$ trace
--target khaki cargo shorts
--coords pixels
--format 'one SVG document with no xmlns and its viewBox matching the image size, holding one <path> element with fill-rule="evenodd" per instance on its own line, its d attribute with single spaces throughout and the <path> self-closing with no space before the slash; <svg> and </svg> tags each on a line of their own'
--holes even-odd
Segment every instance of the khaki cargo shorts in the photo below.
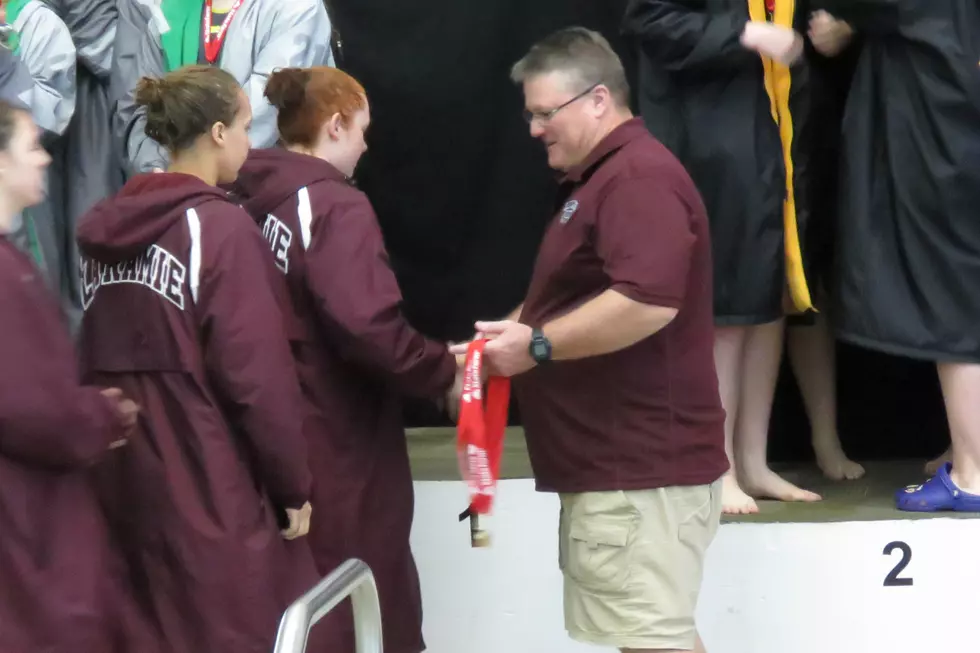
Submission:
<svg viewBox="0 0 980 653">
<path fill-rule="evenodd" d="M 717 531 L 721 514 L 721 480 L 710 485 L 643 490 L 562 494 L 559 542 L 559 562 L 564 578 L 564 611 L 566 628 L 573 639 L 593 645 L 633 649 L 694 649 L 696 634 L 694 617 L 701 583 L 705 554 Z"/>
</svg>

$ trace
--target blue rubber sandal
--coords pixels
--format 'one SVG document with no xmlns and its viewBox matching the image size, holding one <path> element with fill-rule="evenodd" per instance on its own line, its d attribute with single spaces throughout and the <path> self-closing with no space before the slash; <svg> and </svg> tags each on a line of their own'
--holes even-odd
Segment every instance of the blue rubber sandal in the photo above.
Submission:
<svg viewBox="0 0 980 653">
<path fill-rule="evenodd" d="M 896 493 L 897 508 L 902 511 L 919 512 L 934 512 L 947 511 L 980 513 L 980 496 L 962 491 L 953 482 L 950 477 L 951 463 L 948 463 L 939 469 L 935 476 L 921 485 L 912 485 Z"/>
</svg>

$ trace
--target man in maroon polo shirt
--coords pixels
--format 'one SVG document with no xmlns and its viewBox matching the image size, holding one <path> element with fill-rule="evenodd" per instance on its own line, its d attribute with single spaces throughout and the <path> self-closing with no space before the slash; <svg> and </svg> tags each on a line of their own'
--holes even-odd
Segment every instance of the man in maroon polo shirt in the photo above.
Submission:
<svg viewBox="0 0 980 653">
<path fill-rule="evenodd" d="M 713 359 L 712 264 L 707 218 L 699 193 L 681 165 L 628 110 L 629 89 L 620 60 L 600 34 L 572 27 L 542 40 L 513 68 L 512 78 L 523 87 L 531 135 L 545 143 L 550 167 L 565 173 L 557 213 L 545 233 L 525 302 L 504 322 L 477 322 L 476 329 L 490 339 L 485 350 L 491 373 L 513 377 L 538 490 L 559 493 L 562 504 L 559 561 L 565 577 L 565 626 L 575 640 L 633 651 L 704 651 L 693 622 L 705 552 L 718 527 L 721 507 L 720 479 L 729 468 L 724 448 L 724 420 Z"/>
</svg>

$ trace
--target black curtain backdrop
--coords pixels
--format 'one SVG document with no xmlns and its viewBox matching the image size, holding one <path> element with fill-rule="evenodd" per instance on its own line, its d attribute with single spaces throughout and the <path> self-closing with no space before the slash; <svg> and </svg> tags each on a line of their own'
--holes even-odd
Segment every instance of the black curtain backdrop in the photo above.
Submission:
<svg viewBox="0 0 980 653">
<path fill-rule="evenodd" d="M 535 41 L 564 26 L 581 25 L 603 32 L 620 54 L 632 79 L 634 55 L 618 31 L 626 0 L 495 0 L 491 2 L 359 0 L 331 0 L 330 7 L 338 43 L 338 65 L 363 82 L 371 102 L 372 124 L 368 137 L 369 150 L 357 171 L 357 182 L 374 203 L 406 302 L 405 310 L 413 324 L 429 337 L 459 341 L 470 337 L 474 320 L 500 318 L 522 301 L 541 234 L 554 206 L 555 176 L 547 167 L 544 152 L 521 118 L 522 94 L 509 80 L 509 69 Z M 847 449 L 859 458 L 923 457 L 939 453 L 949 439 L 934 367 L 842 346 L 839 350 L 840 429 Z M 773 412 L 772 459 L 782 461 L 810 459 L 809 428 L 793 378 L 785 364 Z M 422 402 L 410 402 L 406 410 L 409 425 L 447 425 L 446 419 Z M 512 423 L 521 421 L 515 408 Z"/>
</svg>

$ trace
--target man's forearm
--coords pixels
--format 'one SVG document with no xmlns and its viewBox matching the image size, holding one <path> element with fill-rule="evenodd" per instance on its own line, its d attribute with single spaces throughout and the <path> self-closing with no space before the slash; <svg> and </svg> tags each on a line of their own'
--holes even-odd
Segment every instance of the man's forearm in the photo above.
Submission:
<svg viewBox="0 0 980 653">
<path fill-rule="evenodd" d="M 569 313 L 546 324 L 543 328 L 544 334 L 552 344 L 552 360 L 572 360 L 607 354 L 626 348 L 654 334 L 667 325 L 678 314 L 676 309 L 644 304 L 635 301 L 613 290 L 608 290 Z"/>
</svg>

